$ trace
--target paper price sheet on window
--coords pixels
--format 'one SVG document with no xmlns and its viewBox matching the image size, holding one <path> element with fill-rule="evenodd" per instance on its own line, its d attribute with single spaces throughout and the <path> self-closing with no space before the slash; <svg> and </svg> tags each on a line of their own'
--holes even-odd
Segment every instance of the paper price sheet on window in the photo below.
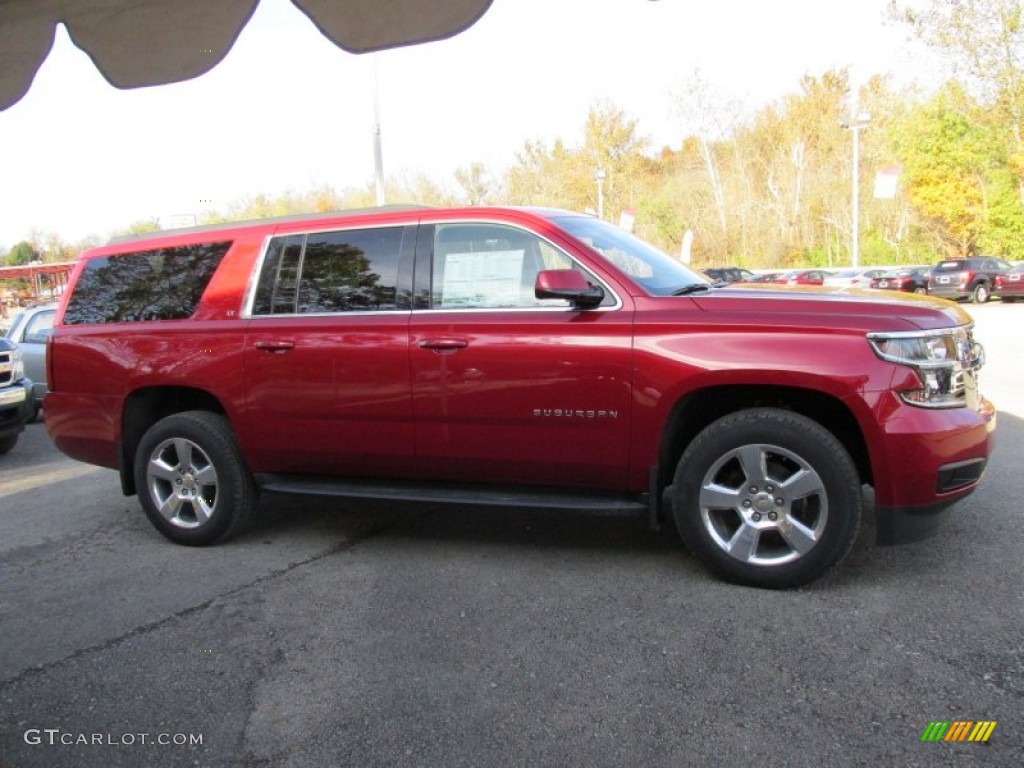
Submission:
<svg viewBox="0 0 1024 768">
<path fill-rule="evenodd" d="M 506 250 L 481 252 L 451 253 L 446 256 L 443 283 L 443 307 L 512 307 L 520 305 L 524 256 L 525 250 Z"/>
</svg>

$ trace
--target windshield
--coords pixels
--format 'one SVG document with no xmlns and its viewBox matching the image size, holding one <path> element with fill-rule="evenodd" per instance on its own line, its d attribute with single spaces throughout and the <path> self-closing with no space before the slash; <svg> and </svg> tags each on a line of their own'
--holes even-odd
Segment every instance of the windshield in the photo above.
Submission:
<svg viewBox="0 0 1024 768">
<path fill-rule="evenodd" d="M 619 270 L 627 275 L 652 294 L 658 296 L 668 296 L 690 286 L 711 287 L 711 281 L 646 242 L 623 230 L 599 219 L 582 216 L 565 216 L 551 219 L 563 229 L 593 249 Z"/>
</svg>

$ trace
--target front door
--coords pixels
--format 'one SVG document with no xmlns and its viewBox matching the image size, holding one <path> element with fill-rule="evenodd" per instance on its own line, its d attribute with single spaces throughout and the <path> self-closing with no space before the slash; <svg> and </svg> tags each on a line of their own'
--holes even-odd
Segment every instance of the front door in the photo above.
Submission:
<svg viewBox="0 0 1024 768">
<path fill-rule="evenodd" d="M 608 289 L 603 307 L 579 312 L 560 300 L 536 300 L 533 291 L 536 273 L 542 269 L 581 269 L 593 283 L 598 280 L 562 250 L 535 233 L 517 227 L 481 222 L 433 224 L 431 236 L 419 239 L 432 253 L 417 252 L 417 270 L 430 269 L 428 308 L 414 311 L 410 327 L 410 352 L 418 468 L 430 478 L 485 483 L 521 483 L 619 489 L 625 486 L 630 424 L 632 335 L 632 305 Z"/>
</svg>

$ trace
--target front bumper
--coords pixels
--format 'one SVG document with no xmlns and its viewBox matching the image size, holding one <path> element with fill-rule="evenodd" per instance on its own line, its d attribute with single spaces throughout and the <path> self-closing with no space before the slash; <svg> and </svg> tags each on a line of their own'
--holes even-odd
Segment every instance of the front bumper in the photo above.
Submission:
<svg viewBox="0 0 1024 768">
<path fill-rule="evenodd" d="M 929 284 L 928 289 L 928 294 L 933 297 L 942 298 L 950 300 L 964 299 L 970 297 L 970 292 L 967 288 L 956 285 Z"/>
<path fill-rule="evenodd" d="M 34 414 L 36 401 L 33 395 L 33 383 L 26 378 L 10 386 L 0 389 L 0 438 L 18 434 L 23 431 L 25 425 Z"/>
<path fill-rule="evenodd" d="M 946 499 L 922 506 L 900 507 L 876 507 L 877 518 L 876 529 L 876 544 L 881 545 L 895 545 L 915 542 L 932 537 L 948 518 L 952 506 L 963 495 L 958 495 L 954 498 Z M 987 463 L 987 459 L 979 459 L 966 462 L 960 462 L 940 469 L 938 477 L 938 489 L 940 493 L 944 487 L 957 490 L 966 489 L 969 494 L 980 480 Z"/>
<path fill-rule="evenodd" d="M 946 519 L 953 504 L 971 494 L 979 484 L 994 446 L 996 412 L 991 403 L 979 397 L 978 408 L 931 410 L 902 405 L 894 409 L 885 423 L 884 451 L 888 459 L 885 467 L 876 467 L 876 542 L 882 545 L 909 543 L 932 536 Z"/>
</svg>

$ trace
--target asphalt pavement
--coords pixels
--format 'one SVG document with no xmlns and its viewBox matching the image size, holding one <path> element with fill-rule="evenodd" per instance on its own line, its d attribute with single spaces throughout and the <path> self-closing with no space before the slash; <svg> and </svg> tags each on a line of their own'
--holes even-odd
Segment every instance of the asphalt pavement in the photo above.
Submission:
<svg viewBox="0 0 1024 768">
<path fill-rule="evenodd" d="M 997 450 L 980 490 L 961 503 L 938 536 L 912 546 L 877 548 L 870 512 L 852 553 L 839 569 L 800 591 L 770 592 L 719 583 L 682 549 L 671 530 L 652 534 L 641 519 L 538 511 L 385 504 L 351 506 L 332 500 L 265 497 L 254 528 L 228 545 L 203 549 L 180 548 L 163 540 L 146 522 L 135 498 L 122 497 L 116 473 L 73 462 L 55 451 L 42 424 L 32 424 L 15 450 L 0 460 L 0 767 L 14 766 L 738 766 L 1020 766 L 1024 760 L 1024 594 L 1020 482 L 1024 439 L 1024 304 L 969 307 L 989 354 L 981 388 L 1000 408 Z M 996 722 L 985 743 L 921 741 L 935 721 Z"/>
</svg>

